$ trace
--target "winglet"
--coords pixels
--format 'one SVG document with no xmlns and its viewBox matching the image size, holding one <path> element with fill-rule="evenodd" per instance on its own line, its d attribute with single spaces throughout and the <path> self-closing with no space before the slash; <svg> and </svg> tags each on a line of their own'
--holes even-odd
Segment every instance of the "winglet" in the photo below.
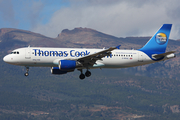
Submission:
<svg viewBox="0 0 180 120">
<path fill-rule="evenodd" d="M 121 45 L 116 46 L 117 50 L 118 48 L 119 50 Z"/>
</svg>

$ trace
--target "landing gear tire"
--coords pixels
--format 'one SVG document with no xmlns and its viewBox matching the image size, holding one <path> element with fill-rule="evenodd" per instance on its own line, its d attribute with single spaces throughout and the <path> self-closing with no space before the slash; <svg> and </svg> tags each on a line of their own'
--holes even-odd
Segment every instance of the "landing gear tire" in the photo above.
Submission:
<svg viewBox="0 0 180 120">
<path fill-rule="evenodd" d="M 24 75 L 27 77 L 29 74 L 27 71 Z"/>
<path fill-rule="evenodd" d="M 91 72 L 87 70 L 85 74 L 86 77 L 90 77 L 91 76 Z"/>
<path fill-rule="evenodd" d="M 82 80 L 86 77 L 85 76 L 84 74 L 80 74 L 79 78 Z"/>
<path fill-rule="evenodd" d="M 26 66 L 26 73 L 23 74 L 27 77 L 29 75 L 28 70 L 29 72 L 29 68 L 30 67 Z"/>
</svg>

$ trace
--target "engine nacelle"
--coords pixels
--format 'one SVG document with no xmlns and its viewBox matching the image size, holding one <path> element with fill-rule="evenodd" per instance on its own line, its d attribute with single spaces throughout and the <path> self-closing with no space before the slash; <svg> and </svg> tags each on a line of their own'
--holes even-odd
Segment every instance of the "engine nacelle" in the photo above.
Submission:
<svg viewBox="0 0 180 120">
<path fill-rule="evenodd" d="M 59 70 L 59 67 L 52 67 L 51 69 L 51 73 L 54 74 L 60 74 L 58 75 L 63 74 L 65 74 L 69 71 L 65 71 Z"/>
<path fill-rule="evenodd" d="M 77 65 L 76 66 L 76 61 L 72 60 L 60 60 L 59 63 L 59 70 L 66 71 L 70 71 L 75 69 Z"/>
<path fill-rule="evenodd" d="M 51 73 L 54 74 L 60 74 L 58 75 L 62 74 L 66 74 L 68 72 L 73 72 L 74 71 L 76 67 L 80 67 L 83 65 L 81 63 L 74 60 L 59 60 L 59 67 L 52 67 L 51 69 Z"/>
</svg>

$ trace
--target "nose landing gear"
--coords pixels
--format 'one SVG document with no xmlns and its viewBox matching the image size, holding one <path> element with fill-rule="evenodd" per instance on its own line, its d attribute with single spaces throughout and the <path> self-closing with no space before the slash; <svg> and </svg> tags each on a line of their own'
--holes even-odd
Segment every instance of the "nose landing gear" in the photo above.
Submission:
<svg viewBox="0 0 180 120">
<path fill-rule="evenodd" d="M 26 73 L 23 74 L 27 77 L 29 75 L 28 70 L 29 72 L 29 67 L 26 67 Z"/>
</svg>

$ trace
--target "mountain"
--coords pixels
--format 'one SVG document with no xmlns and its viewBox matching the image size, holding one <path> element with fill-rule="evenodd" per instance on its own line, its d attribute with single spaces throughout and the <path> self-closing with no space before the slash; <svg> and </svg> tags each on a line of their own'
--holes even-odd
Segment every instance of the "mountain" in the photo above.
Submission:
<svg viewBox="0 0 180 120">
<path fill-rule="evenodd" d="M 115 46 L 121 44 L 123 44 L 122 48 L 131 48 L 132 46 L 135 47 L 140 47 L 142 46 L 134 43 L 131 43 L 128 39 L 130 38 L 119 38 L 109 35 L 102 33 L 92 29 L 86 28 L 76 28 L 72 30 L 65 29 L 59 34 L 57 38 L 50 38 L 40 34 L 35 33 L 28 31 L 16 29 L 8 28 L 2 28 L 1 30 L 0 28 L 0 33 L 1 49 L 5 47 L 8 48 L 8 47 L 12 49 L 14 48 L 28 46 L 28 45 L 32 46 L 55 47 L 80 47 L 95 48 L 99 48 Z M 135 38 L 138 40 L 146 40 L 146 38 Z"/>
<path fill-rule="evenodd" d="M 132 37 L 120 38 L 105 34 L 89 28 L 76 28 L 72 30 L 65 29 L 55 38 L 50 38 L 40 34 L 18 29 L 6 28 L 2 28 L 0 31 L 0 94 L 0 119 L 7 120 L 5 119 L 17 120 L 22 119 L 26 120 L 31 119 L 47 120 L 52 119 L 56 120 L 57 119 L 69 120 L 76 119 L 83 120 L 81 119 L 94 120 L 105 119 L 124 120 L 128 119 L 135 120 L 152 120 L 157 119 L 170 120 L 168 119 L 178 120 L 180 116 L 179 87 L 180 83 L 179 76 L 180 78 L 179 69 L 180 59 L 179 55 L 180 47 L 180 41 L 170 40 L 168 46 L 167 51 L 176 50 L 177 57 L 166 61 L 148 65 L 137 67 L 121 69 L 112 69 L 92 70 L 92 76 L 81 82 L 78 77 L 79 71 L 58 76 L 52 75 L 50 72 L 50 68 L 39 68 L 31 67 L 29 73 L 30 74 L 27 78 L 23 74 L 25 71 L 24 67 L 10 65 L 3 62 L 2 57 L 16 48 L 29 46 L 58 47 L 75 47 L 98 48 L 117 46 L 121 44 L 121 49 L 139 49 L 148 41 L 150 37 Z"/>
<path fill-rule="evenodd" d="M 22 30 L 9 28 L 3 28 L 1 29 L 0 30 L 0 41 L 1 41 L 0 45 L 0 49 L 3 50 L 13 50 L 15 48 L 23 47 L 31 45 L 29 46 L 35 46 L 40 47 L 44 46 L 45 47 L 49 46 L 50 47 L 65 47 L 61 45 L 56 39 L 50 38 L 40 34 L 31 32 L 29 31 Z"/>
<path fill-rule="evenodd" d="M 13 49 L 19 47 L 24 47 L 30 45 L 30 46 L 45 47 L 74 47 L 95 48 L 99 48 L 115 46 L 120 45 L 122 49 L 138 49 L 142 47 L 150 38 L 151 37 L 132 37 L 120 38 L 105 34 L 89 28 L 76 28 L 72 30 L 65 29 L 55 38 L 46 37 L 46 36 L 28 31 L 24 30 L 9 28 L 1 28 L 0 31 L 0 35 L 1 49 L 9 48 Z M 168 49 L 166 50 L 178 50 L 178 46 L 180 45 L 180 40 L 174 41 L 175 40 L 170 40 L 168 45 Z"/>
</svg>

